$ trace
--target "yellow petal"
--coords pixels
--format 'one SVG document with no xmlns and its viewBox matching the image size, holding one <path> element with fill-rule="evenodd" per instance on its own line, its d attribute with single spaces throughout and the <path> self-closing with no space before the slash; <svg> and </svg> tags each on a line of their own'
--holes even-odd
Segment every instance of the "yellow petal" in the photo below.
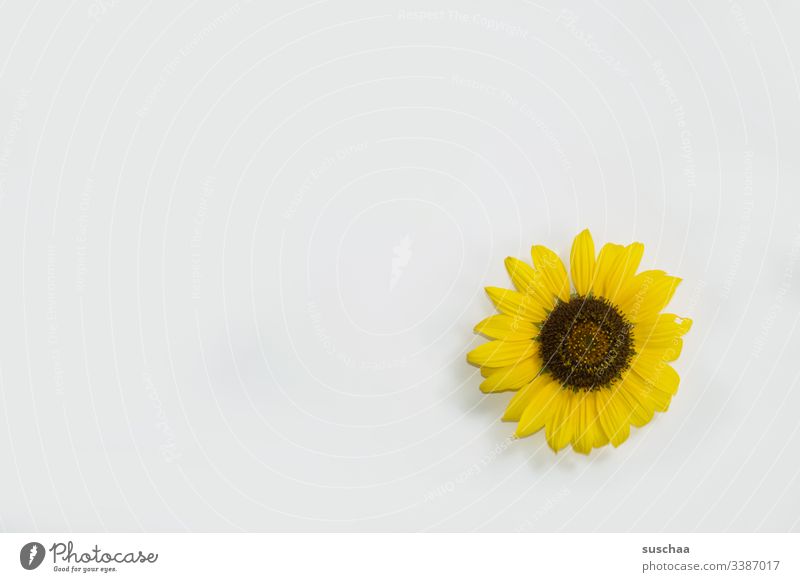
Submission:
<svg viewBox="0 0 800 582">
<path fill-rule="evenodd" d="M 597 394 L 594 390 L 586 393 L 584 404 L 586 409 L 587 419 L 587 425 L 586 429 L 588 433 L 587 437 L 590 442 L 592 447 L 597 448 L 604 446 L 610 441 L 603 429 L 599 419 L 597 404 Z"/>
<path fill-rule="evenodd" d="M 654 318 L 637 324 L 634 329 L 635 344 L 638 351 L 645 348 L 658 349 L 666 349 L 675 345 L 676 340 L 680 338 L 690 330 L 692 325 L 692 320 L 687 318 L 682 318 L 673 314 L 661 314 Z"/>
<path fill-rule="evenodd" d="M 503 367 L 518 363 L 525 359 L 533 356 L 536 352 L 536 347 L 533 341 L 510 341 L 494 340 L 477 347 L 468 353 L 467 358 L 470 363 L 476 365 L 480 366 Z"/>
<path fill-rule="evenodd" d="M 630 417 L 630 422 L 635 426 L 640 427 L 645 425 L 651 421 L 655 411 L 646 398 L 642 397 L 629 387 L 627 381 L 623 381 L 617 388 L 613 398 L 617 398 L 620 403 L 625 402 L 631 412 Z"/>
<path fill-rule="evenodd" d="M 551 380 L 545 380 L 536 384 L 528 395 L 516 402 L 511 401 L 504 417 L 504 421 L 512 416 L 518 416 L 519 422 L 515 434 L 518 438 L 526 437 L 542 429 L 552 417 L 553 412 L 558 406 L 563 396 L 564 391 L 559 383 Z"/>
<path fill-rule="evenodd" d="M 514 365 L 500 368 L 490 375 L 481 383 L 480 387 L 483 392 L 500 392 L 508 390 L 515 390 L 531 382 L 539 373 L 542 367 L 542 363 L 538 353 L 534 356 L 526 359 Z"/>
<path fill-rule="evenodd" d="M 507 257 L 505 260 L 505 265 L 514 285 L 521 294 L 533 296 L 537 302 L 547 309 L 552 309 L 555 302 L 555 296 L 549 289 L 542 273 L 536 270 L 526 263 L 513 257 Z"/>
<path fill-rule="evenodd" d="M 579 234 L 574 240 L 570 256 L 570 270 L 573 284 L 578 294 L 585 295 L 590 292 L 595 266 L 595 253 L 594 244 L 590 233 L 588 228 Z"/>
<path fill-rule="evenodd" d="M 624 247 L 617 257 L 614 263 L 607 272 L 604 284 L 603 295 L 610 300 L 615 301 L 618 295 L 623 289 L 627 289 L 639 266 L 644 252 L 644 244 L 636 242 Z"/>
<path fill-rule="evenodd" d="M 514 291 L 493 287 L 486 287 L 487 293 L 499 311 L 512 317 L 522 319 L 533 322 L 538 322 L 542 321 L 546 318 L 547 312 L 542 304 L 531 296 L 522 294 Z"/>
<path fill-rule="evenodd" d="M 543 282 L 551 295 L 565 301 L 569 301 L 570 291 L 570 287 L 569 280 L 566 269 L 563 263 L 556 253 L 546 247 L 539 245 L 534 245 L 531 250 L 531 254 L 534 265 L 537 271 L 542 274 Z"/>
<path fill-rule="evenodd" d="M 552 377 L 546 374 L 541 374 L 535 378 L 532 382 L 527 385 L 522 387 L 513 397 L 510 401 L 502 417 L 502 421 L 519 421 L 524 411 L 535 395 L 543 391 L 550 390 L 549 386 L 553 381 Z"/>
<path fill-rule="evenodd" d="M 575 402 L 578 396 L 570 390 L 562 390 L 561 402 L 554 409 L 553 414 L 546 424 L 545 429 L 545 434 L 548 444 L 554 452 L 558 452 L 562 449 L 569 445 L 575 430 Z"/>
<path fill-rule="evenodd" d="M 647 401 L 649 406 L 660 412 L 667 412 L 671 399 L 671 394 L 655 388 L 647 382 L 638 374 L 634 373 L 629 373 L 625 379 L 625 383 L 628 390 L 639 398 Z"/>
<path fill-rule="evenodd" d="M 591 451 L 593 444 L 593 434 L 590 434 L 589 424 L 590 424 L 588 400 L 590 392 L 584 391 L 574 396 L 576 402 L 574 415 L 575 417 L 575 430 L 572 441 L 572 449 L 578 453 L 587 454 Z"/>
<path fill-rule="evenodd" d="M 632 364 L 631 374 L 636 376 L 645 384 L 648 389 L 658 390 L 671 396 L 677 393 L 680 380 L 679 376 L 675 370 L 665 360 L 661 360 L 657 358 L 649 358 L 640 356 Z"/>
<path fill-rule="evenodd" d="M 511 341 L 529 339 L 536 337 L 540 331 L 532 322 L 502 314 L 498 314 L 486 318 L 475 326 L 474 331 L 494 339 L 502 339 Z"/>
<path fill-rule="evenodd" d="M 679 338 L 675 338 L 670 344 L 662 345 L 646 345 L 642 348 L 637 348 L 637 353 L 633 360 L 634 363 L 638 361 L 645 365 L 655 366 L 663 362 L 670 362 L 676 360 L 680 355 L 683 345 L 683 340 Z"/>
<path fill-rule="evenodd" d="M 626 285 L 618 291 L 615 302 L 620 307 L 642 301 L 644 292 L 651 286 L 657 278 L 666 276 L 666 272 L 662 270 L 648 270 L 638 274 L 628 281 Z"/>
<path fill-rule="evenodd" d="M 606 288 L 615 266 L 618 259 L 623 252 L 624 246 L 612 243 L 606 243 L 601 249 L 596 262 L 593 280 L 591 286 L 594 295 L 607 296 Z"/>
<path fill-rule="evenodd" d="M 667 275 L 661 271 L 645 271 L 632 278 L 626 289 L 620 292 L 616 301 L 630 320 L 636 322 L 645 321 L 654 317 L 665 308 L 674 294 L 681 279 Z"/>
<path fill-rule="evenodd" d="M 603 389 L 596 392 L 596 400 L 598 411 L 598 418 L 603 431 L 614 447 L 618 447 L 628 438 L 630 429 L 630 411 L 620 407 L 618 403 L 612 398 L 612 389 Z"/>
<path fill-rule="evenodd" d="M 639 356 L 652 356 L 664 361 L 674 361 L 680 356 L 683 346 L 683 339 L 676 339 L 668 346 L 647 346 L 639 350 Z"/>
</svg>

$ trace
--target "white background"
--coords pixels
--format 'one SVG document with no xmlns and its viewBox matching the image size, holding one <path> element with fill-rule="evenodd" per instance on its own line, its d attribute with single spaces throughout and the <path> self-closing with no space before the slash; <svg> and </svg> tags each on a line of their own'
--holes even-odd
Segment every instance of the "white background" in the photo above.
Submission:
<svg viewBox="0 0 800 582">
<path fill-rule="evenodd" d="M 798 9 L 795 2 L 450 2 L 176 3 L 82 0 L 73 2 L 7 2 L 0 11 L 0 456 L 0 527 L 6 530 L 158 531 L 217 530 L 788 531 L 800 526 L 798 315 L 800 311 L 800 107 Z M 493 311 L 482 286 L 508 286 L 503 257 L 527 257 L 531 243 L 546 244 L 567 257 L 573 235 L 590 226 L 597 242 L 645 242 L 644 268 L 661 268 L 685 278 L 671 309 L 696 321 L 677 367 L 683 382 L 669 412 L 633 433 L 625 446 L 584 455 L 550 452 L 542 435 L 511 443 L 514 426 L 498 421 L 510 395 L 483 395 L 464 354 L 483 339 L 473 336 L 472 325 Z"/>
</svg>

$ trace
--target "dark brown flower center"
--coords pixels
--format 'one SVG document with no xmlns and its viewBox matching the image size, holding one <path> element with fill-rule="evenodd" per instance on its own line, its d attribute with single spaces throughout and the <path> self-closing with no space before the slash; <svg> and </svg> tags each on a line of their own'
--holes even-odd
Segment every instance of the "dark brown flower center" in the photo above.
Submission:
<svg viewBox="0 0 800 582">
<path fill-rule="evenodd" d="M 564 386 L 577 391 L 598 389 L 613 384 L 627 370 L 634 354 L 633 327 L 617 308 L 604 298 L 575 295 L 567 302 L 559 301 L 542 326 L 538 337 L 540 353 L 547 371 Z"/>
</svg>

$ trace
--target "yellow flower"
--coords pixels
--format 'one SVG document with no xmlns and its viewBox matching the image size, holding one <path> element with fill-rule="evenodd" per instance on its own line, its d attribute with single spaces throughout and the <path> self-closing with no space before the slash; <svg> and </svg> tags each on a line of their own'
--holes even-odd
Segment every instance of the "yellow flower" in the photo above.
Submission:
<svg viewBox="0 0 800 582">
<path fill-rule="evenodd" d="M 500 313 L 486 318 L 474 330 L 492 339 L 468 353 L 468 361 L 480 367 L 484 379 L 480 388 L 485 392 L 515 391 L 502 420 L 517 422 L 516 437 L 526 437 L 544 428 L 548 445 L 557 452 L 570 444 L 575 451 L 586 454 L 609 443 L 616 447 L 628 438 L 631 424 L 640 428 L 651 420 L 655 411 L 666 412 L 679 384 L 679 376 L 670 364 L 680 355 L 684 335 L 690 330 L 692 320 L 663 312 L 681 280 L 656 269 L 636 274 L 644 250 L 641 242 L 625 246 L 607 243 L 596 256 L 591 234 L 585 229 L 574 240 L 570 257 L 570 278 L 563 263 L 554 252 L 538 244 L 531 249 L 533 266 L 509 256 L 505 263 L 516 291 L 490 287 L 486 291 Z"/>
</svg>

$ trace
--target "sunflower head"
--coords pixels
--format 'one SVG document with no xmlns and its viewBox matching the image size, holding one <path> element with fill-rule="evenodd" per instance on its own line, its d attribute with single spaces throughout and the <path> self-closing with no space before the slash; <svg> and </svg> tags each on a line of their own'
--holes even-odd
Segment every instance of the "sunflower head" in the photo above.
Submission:
<svg viewBox="0 0 800 582">
<path fill-rule="evenodd" d="M 570 257 L 570 275 L 555 252 L 538 245 L 532 247 L 532 265 L 510 257 L 505 260 L 515 291 L 490 287 L 486 290 L 500 313 L 486 318 L 474 330 L 493 339 L 468 353 L 468 361 L 480 367 L 485 378 L 480 387 L 485 392 L 515 391 L 502 420 L 518 422 L 516 437 L 528 436 L 544 428 L 548 444 L 556 452 L 570 444 L 576 452 L 586 453 L 610 443 L 617 446 L 627 439 L 631 425 L 642 426 L 651 420 L 655 411 L 666 412 L 680 380 L 670 364 L 681 353 L 682 337 L 691 328 L 691 320 L 663 312 L 681 280 L 658 270 L 636 273 L 644 251 L 641 242 L 625 246 L 608 243 L 596 254 L 591 234 L 586 229 L 575 238 Z"/>
</svg>

